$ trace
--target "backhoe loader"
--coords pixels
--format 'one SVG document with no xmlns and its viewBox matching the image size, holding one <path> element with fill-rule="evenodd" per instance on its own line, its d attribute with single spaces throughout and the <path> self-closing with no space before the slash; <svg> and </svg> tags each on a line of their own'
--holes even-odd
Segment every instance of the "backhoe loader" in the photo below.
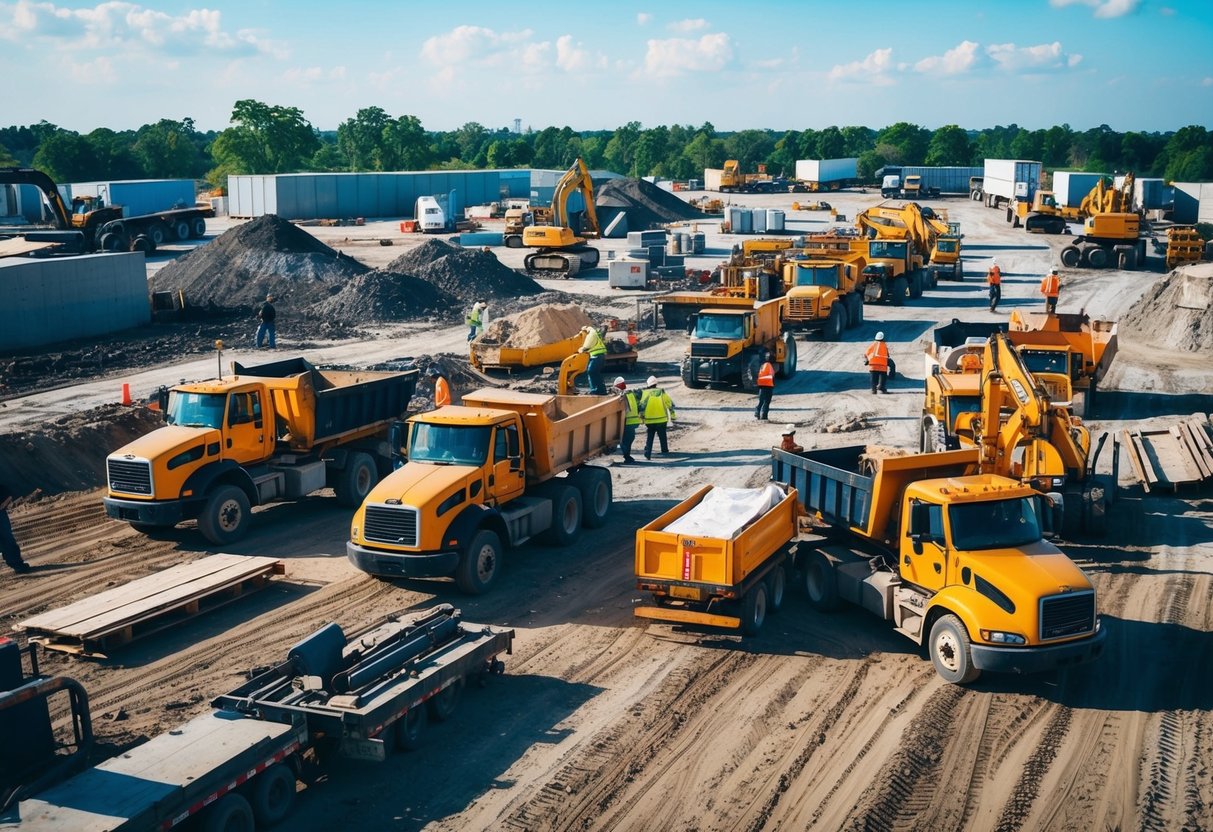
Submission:
<svg viewBox="0 0 1213 832">
<path fill-rule="evenodd" d="M 586 241 L 600 237 L 600 229 L 594 202 L 594 189 L 591 177 L 583 161 L 579 158 L 557 183 L 554 192 L 549 223 L 526 226 L 522 232 L 523 247 L 539 249 L 526 256 L 524 263 L 527 271 L 543 276 L 567 278 L 575 276 L 581 269 L 594 269 L 599 261 L 599 251 Z M 579 191 L 582 195 L 585 205 L 579 230 L 573 228 L 568 206 L 571 196 Z"/>
</svg>

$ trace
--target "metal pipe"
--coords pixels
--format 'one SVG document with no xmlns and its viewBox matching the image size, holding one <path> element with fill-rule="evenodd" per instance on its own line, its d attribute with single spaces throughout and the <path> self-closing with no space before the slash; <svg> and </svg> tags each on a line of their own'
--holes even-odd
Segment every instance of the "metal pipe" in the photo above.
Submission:
<svg viewBox="0 0 1213 832">
<path fill-rule="evenodd" d="M 458 631 L 458 621 L 452 617 L 436 621 L 409 640 L 396 643 L 392 648 L 373 658 L 334 676 L 333 687 L 338 693 L 347 693 L 384 676 L 388 673 L 403 666 L 412 660 L 428 652 L 436 646 L 450 640 Z"/>
</svg>

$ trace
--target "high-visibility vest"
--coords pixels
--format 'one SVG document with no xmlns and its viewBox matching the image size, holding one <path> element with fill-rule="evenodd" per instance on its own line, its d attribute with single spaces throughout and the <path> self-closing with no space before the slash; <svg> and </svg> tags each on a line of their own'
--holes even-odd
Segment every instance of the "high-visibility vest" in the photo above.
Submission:
<svg viewBox="0 0 1213 832">
<path fill-rule="evenodd" d="M 1048 297 L 1057 297 L 1059 293 L 1060 283 L 1059 275 L 1049 274 L 1042 279 L 1040 286 L 1041 293 Z"/>
<path fill-rule="evenodd" d="M 605 355 L 607 351 L 606 345 L 602 337 L 595 328 L 591 327 L 583 343 L 583 347 L 588 353 L 590 357 L 595 357 Z"/>
<path fill-rule="evenodd" d="M 625 403 L 625 425 L 638 425 L 641 420 L 639 412 L 639 403 L 637 395 L 634 391 L 626 391 L 623 395 Z"/>
<path fill-rule="evenodd" d="M 1000 268 L 996 266 L 990 268 L 987 276 L 988 284 L 992 286 L 1000 285 L 1001 281 L 1001 275 Z"/>
<path fill-rule="evenodd" d="M 762 387 L 774 387 L 775 370 L 773 366 L 770 362 L 765 362 L 761 367 L 757 379 L 757 386 Z"/>
<path fill-rule="evenodd" d="M 481 311 L 479 308 L 474 308 L 466 318 L 465 323 L 470 326 L 480 327 L 482 322 Z"/>
<path fill-rule="evenodd" d="M 435 381 L 434 402 L 436 407 L 443 407 L 451 404 L 451 399 L 449 385 L 446 379 L 442 377 L 438 377 Z"/>
<path fill-rule="evenodd" d="M 870 345 L 865 354 L 868 360 L 869 370 L 873 372 L 887 372 L 888 368 L 889 353 L 887 345 L 884 341 L 876 341 Z"/>
<path fill-rule="evenodd" d="M 674 415 L 674 407 L 669 395 L 659 388 L 650 388 L 645 390 L 640 403 L 644 424 L 666 424 Z"/>
</svg>

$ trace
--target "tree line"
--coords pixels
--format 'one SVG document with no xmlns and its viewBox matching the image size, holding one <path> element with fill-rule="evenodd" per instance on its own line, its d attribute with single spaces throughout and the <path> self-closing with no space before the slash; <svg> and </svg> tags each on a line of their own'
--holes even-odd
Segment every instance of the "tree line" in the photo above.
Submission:
<svg viewBox="0 0 1213 832">
<path fill-rule="evenodd" d="M 99 128 L 83 135 L 44 121 L 35 125 L 0 128 L 0 165 L 33 165 L 60 182 L 131 179 L 191 178 L 221 189 L 232 174 L 509 168 L 565 169 L 580 156 L 591 169 L 606 169 L 630 176 L 654 176 L 682 180 L 700 177 L 705 168 L 720 168 L 726 159 L 737 159 L 746 173 L 765 165 L 767 172 L 792 177 L 796 160 L 857 157 L 860 178 L 869 182 L 882 165 L 981 165 L 986 157 L 1041 160 L 1047 170 L 1067 169 L 1109 173 L 1126 171 L 1178 181 L 1213 181 L 1213 132 L 1195 124 L 1173 132 L 1116 131 L 1105 125 L 1079 132 L 1066 124 L 1033 131 L 1013 124 L 974 130 L 950 124 L 934 130 L 902 121 L 878 130 L 858 125 L 786 132 L 756 129 L 720 132 L 712 124 L 645 127 L 634 120 L 612 131 L 576 131 L 567 126 L 515 131 L 468 122 L 455 131 L 430 131 L 413 115 L 392 116 L 379 107 L 365 107 L 330 132 L 314 128 L 300 109 L 246 99 L 235 102 L 228 129 L 202 132 L 188 118 L 178 121 L 166 119 L 125 132 Z"/>
</svg>

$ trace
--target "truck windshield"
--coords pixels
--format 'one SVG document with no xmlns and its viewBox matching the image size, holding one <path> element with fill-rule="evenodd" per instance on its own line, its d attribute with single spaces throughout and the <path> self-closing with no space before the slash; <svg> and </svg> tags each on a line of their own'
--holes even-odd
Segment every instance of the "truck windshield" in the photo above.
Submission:
<svg viewBox="0 0 1213 832">
<path fill-rule="evenodd" d="M 491 427 L 485 426 L 414 423 L 408 449 L 408 459 L 414 461 L 479 466 L 484 464 L 489 446 Z"/>
<path fill-rule="evenodd" d="M 869 243 L 869 255 L 874 258 L 893 259 L 905 259 L 907 252 L 907 243 L 904 241 L 888 241 L 874 240 Z"/>
<path fill-rule="evenodd" d="M 227 396 L 223 394 L 191 393 L 174 391 L 171 396 L 166 420 L 168 424 L 190 427 L 204 427 L 217 429 L 222 427 Z"/>
<path fill-rule="evenodd" d="M 948 511 L 952 534 L 952 545 L 959 550 L 976 550 L 996 548 L 1009 548 L 1031 544 L 1041 539 L 1041 533 L 1033 503 L 1029 497 L 997 501 L 953 504 L 949 506 Z"/>
<path fill-rule="evenodd" d="M 952 396 L 947 399 L 948 417 L 950 426 L 955 427 L 959 416 L 966 413 L 979 413 L 981 410 L 981 404 L 980 397 L 976 396 Z"/>
<path fill-rule="evenodd" d="M 936 247 L 938 252 L 943 253 L 954 253 L 957 251 L 958 241 L 954 240 L 944 240 L 942 239 L 937 241 Z"/>
<path fill-rule="evenodd" d="M 722 339 L 739 339 L 744 337 L 743 326 L 743 317 L 736 315 L 700 315 L 697 320 L 695 331 L 695 337 L 699 338 Z"/>
<path fill-rule="evenodd" d="M 798 263 L 795 272 L 795 286 L 819 286 L 838 289 L 837 268 L 833 266 L 806 266 Z"/>
<path fill-rule="evenodd" d="M 1021 354 L 1030 372 L 1037 373 L 1047 373 L 1068 374 L 1067 353 L 1058 351 L 1031 351 L 1023 350 Z"/>
</svg>

